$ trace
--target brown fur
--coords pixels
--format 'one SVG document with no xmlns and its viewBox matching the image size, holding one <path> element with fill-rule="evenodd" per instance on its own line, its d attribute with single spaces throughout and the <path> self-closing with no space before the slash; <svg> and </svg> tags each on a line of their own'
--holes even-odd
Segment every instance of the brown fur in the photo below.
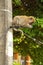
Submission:
<svg viewBox="0 0 43 65">
<path fill-rule="evenodd" d="M 13 24 L 18 25 L 24 26 L 31 27 L 32 23 L 33 23 L 35 22 L 35 18 L 32 16 L 15 16 L 13 20 Z"/>
</svg>

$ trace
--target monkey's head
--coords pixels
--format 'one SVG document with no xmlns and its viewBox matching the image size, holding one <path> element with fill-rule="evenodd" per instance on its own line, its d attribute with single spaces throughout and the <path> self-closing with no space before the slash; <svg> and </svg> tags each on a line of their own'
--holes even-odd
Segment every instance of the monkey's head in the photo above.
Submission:
<svg viewBox="0 0 43 65">
<path fill-rule="evenodd" d="M 28 20 L 27 26 L 30 28 L 32 28 L 32 25 L 35 21 L 35 17 L 31 16 L 30 17 L 29 15 Z"/>
</svg>

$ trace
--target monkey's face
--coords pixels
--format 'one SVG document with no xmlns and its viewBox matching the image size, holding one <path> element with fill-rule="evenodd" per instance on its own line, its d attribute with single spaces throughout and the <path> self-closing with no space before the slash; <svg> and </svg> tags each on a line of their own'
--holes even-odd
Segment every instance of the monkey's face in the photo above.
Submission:
<svg viewBox="0 0 43 65">
<path fill-rule="evenodd" d="M 29 24 L 31 25 L 35 22 L 34 21 L 31 17 L 29 20 Z"/>
<path fill-rule="evenodd" d="M 28 21 L 27 26 L 30 28 L 32 28 L 32 24 L 35 22 L 35 18 L 31 16 L 29 18 L 28 16 Z"/>
<path fill-rule="evenodd" d="M 31 25 L 35 22 L 35 18 L 33 16 L 29 16 L 31 17 L 28 17 L 29 24 Z"/>
</svg>

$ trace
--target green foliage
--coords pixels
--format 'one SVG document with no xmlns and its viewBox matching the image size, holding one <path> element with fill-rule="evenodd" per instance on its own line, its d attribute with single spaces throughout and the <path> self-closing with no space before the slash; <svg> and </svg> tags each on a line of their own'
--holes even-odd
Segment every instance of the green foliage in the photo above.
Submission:
<svg viewBox="0 0 43 65">
<path fill-rule="evenodd" d="M 40 1 L 43 2 L 43 0 Z"/>
<path fill-rule="evenodd" d="M 13 0 L 13 4 L 17 5 L 15 6 L 21 5 L 21 0 Z"/>
<path fill-rule="evenodd" d="M 33 59 L 33 63 L 34 65 L 38 65 L 39 64 L 39 65 L 41 64 L 41 65 L 43 65 L 43 45 L 41 45 L 41 44 L 32 40 L 31 38 L 28 37 L 25 34 L 22 36 L 22 39 L 20 35 L 14 36 L 14 39 L 16 39 L 16 40 L 14 40 L 14 50 L 15 50 L 18 52 L 22 55 L 26 56 L 27 54 L 30 54 L 31 58 Z M 37 18 L 36 22 L 33 24 L 33 28 L 31 29 L 30 28 L 19 28 L 24 31 L 28 36 L 31 36 L 31 37 L 36 38 L 36 41 L 41 41 L 43 43 L 43 26 L 42 25 L 43 24 L 43 19 L 39 19 Z M 16 35 L 17 33 L 13 34 Z M 20 38 L 22 41 L 19 40 Z M 18 38 L 18 36 L 20 37 Z M 19 33 L 20 34 L 20 32 Z M 17 39 L 18 39 L 18 40 Z M 19 41 L 18 40 L 19 40 Z"/>
<path fill-rule="evenodd" d="M 20 65 L 20 63 L 18 62 L 13 62 L 13 65 Z"/>
<path fill-rule="evenodd" d="M 36 38 L 37 41 L 41 41 L 43 43 L 43 0 L 13 0 L 13 16 L 20 15 L 26 15 L 30 16 L 28 15 L 35 16 L 37 18 L 35 23 L 33 24 L 33 28 L 32 29 L 26 28 L 25 29 L 23 28 L 20 29 L 23 30 L 27 35 L 24 34 L 22 37 L 20 31 L 18 35 L 18 32 L 14 31 L 14 52 L 16 52 L 16 51 L 20 53 L 22 55 L 26 56 L 27 54 L 31 54 L 30 55 L 33 60 L 33 65 L 43 65 L 43 44 L 41 46 L 40 43 L 36 42 L 29 38 L 30 35 L 32 38 Z M 28 36 L 28 37 L 27 38 L 27 36 Z"/>
<path fill-rule="evenodd" d="M 42 0 L 13 0 L 13 16 L 21 14 L 19 15 L 31 15 L 37 17 L 43 18 L 43 2 L 40 1 Z"/>
</svg>

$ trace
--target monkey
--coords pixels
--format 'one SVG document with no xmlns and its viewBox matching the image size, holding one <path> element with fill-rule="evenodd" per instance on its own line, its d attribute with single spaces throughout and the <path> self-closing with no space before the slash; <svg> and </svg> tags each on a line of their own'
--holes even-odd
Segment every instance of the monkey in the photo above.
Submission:
<svg viewBox="0 0 43 65">
<path fill-rule="evenodd" d="M 13 23 L 12 21 L 13 25 L 18 26 L 22 26 L 25 27 L 23 26 L 30 28 L 32 28 L 32 24 L 35 22 L 35 18 L 32 16 L 26 16 L 20 15 L 22 16 L 15 16 L 13 19 Z M 14 28 L 14 31 L 17 32 L 17 31 L 21 32 L 21 36 L 25 35 L 24 34 L 24 32 L 18 28 Z"/>
<path fill-rule="evenodd" d="M 32 25 L 35 21 L 36 23 L 36 20 L 34 16 L 26 16 L 20 15 L 22 16 L 15 16 L 13 19 L 13 23 L 12 21 L 13 25 L 16 25 L 25 26 L 31 28 L 32 28 Z M 28 38 L 28 35 L 21 30 L 19 29 L 14 28 L 15 31 L 17 32 L 17 31 L 21 32 L 21 36 L 23 36 L 25 34 Z M 34 41 L 36 42 L 43 43 L 39 41 L 36 41 L 36 39 L 31 37 L 30 35 L 29 38 L 30 38 Z"/>
<path fill-rule="evenodd" d="M 32 25 L 35 21 L 35 17 L 31 16 L 28 16 L 22 15 L 20 16 L 15 16 L 13 19 L 13 25 L 19 26 L 23 26 L 27 27 L 32 28 Z"/>
<path fill-rule="evenodd" d="M 13 25 L 18 26 L 20 26 L 32 28 L 32 25 L 35 21 L 35 17 L 31 16 L 28 16 L 23 15 L 19 16 L 15 16 L 13 19 L 13 23 L 12 21 Z M 19 29 L 14 28 L 15 31 L 20 31 L 23 32 Z"/>
</svg>

